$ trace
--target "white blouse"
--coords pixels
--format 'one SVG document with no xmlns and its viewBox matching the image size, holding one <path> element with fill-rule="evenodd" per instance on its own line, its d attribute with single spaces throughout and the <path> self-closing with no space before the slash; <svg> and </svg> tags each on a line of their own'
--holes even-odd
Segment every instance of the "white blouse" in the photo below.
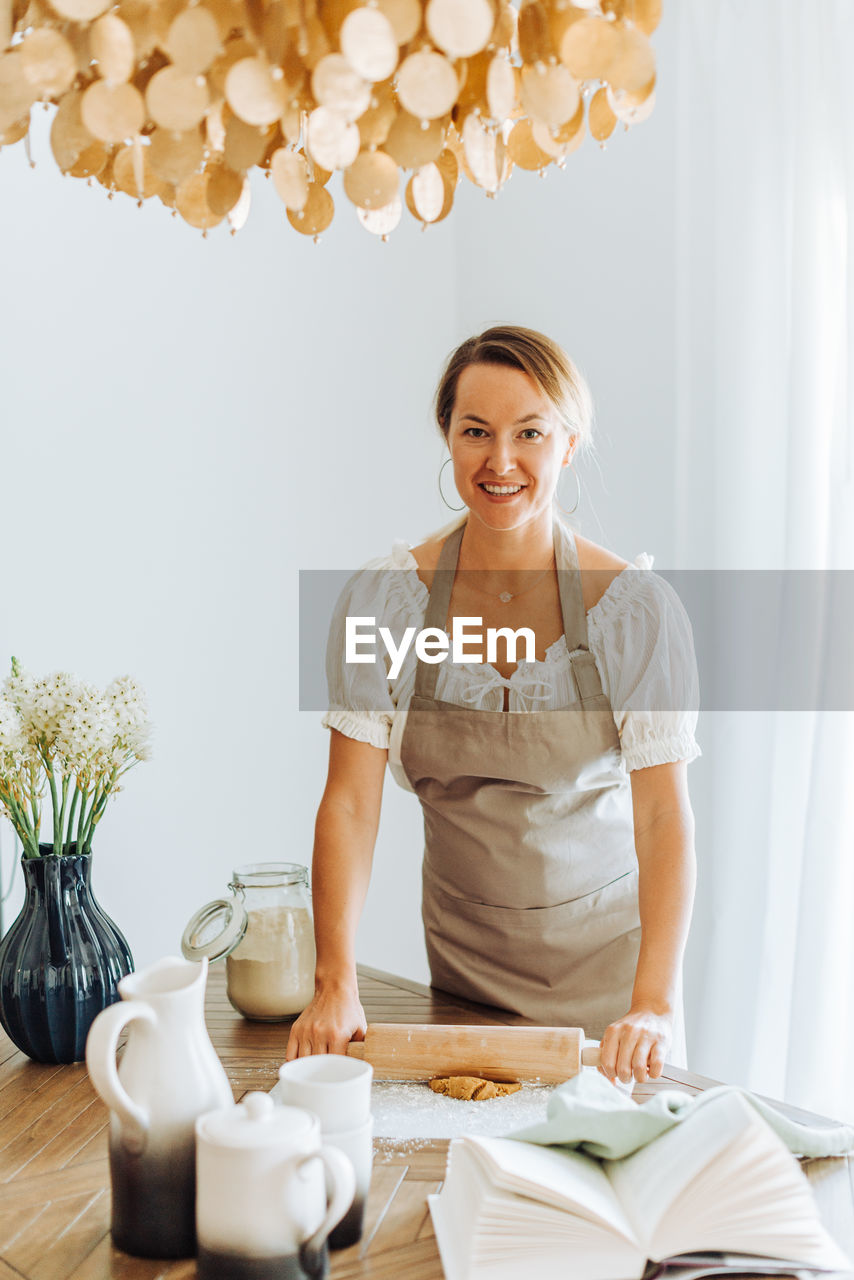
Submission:
<svg viewBox="0 0 854 1280">
<path fill-rule="evenodd" d="M 676 593 L 666 581 L 651 571 L 652 558 L 644 553 L 619 573 L 587 615 L 589 646 L 612 708 L 626 771 L 681 760 L 692 760 L 701 754 L 694 736 L 698 716 L 699 686 L 690 621 Z M 400 750 L 409 702 L 414 688 L 416 665 L 415 646 L 411 644 L 397 678 L 388 679 L 390 661 L 379 644 L 376 663 L 345 662 L 345 621 L 347 616 L 373 617 L 398 637 L 406 626 L 423 627 L 428 595 L 407 542 L 397 541 L 390 556 L 373 559 L 351 578 L 338 600 L 331 622 L 326 660 L 330 705 L 322 724 L 345 735 L 389 751 L 389 765 L 398 784 L 411 791 L 401 765 Z M 564 635 L 548 647 L 544 661 L 520 661 L 507 679 L 486 663 L 454 663 L 448 660 L 438 664 L 436 699 L 478 709 L 503 710 L 505 688 L 509 690 L 507 710 L 519 712 L 565 708 L 578 699 Z"/>
</svg>

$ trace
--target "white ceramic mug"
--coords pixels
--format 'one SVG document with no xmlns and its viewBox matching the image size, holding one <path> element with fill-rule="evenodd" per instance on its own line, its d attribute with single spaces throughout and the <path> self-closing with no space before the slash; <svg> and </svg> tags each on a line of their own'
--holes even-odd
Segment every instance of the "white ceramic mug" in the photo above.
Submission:
<svg viewBox="0 0 854 1280">
<path fill-rule="evenodd" d="M 345 1132 L 323 1134 L 324 1143 L 342 1152 L 350 1161 L 353 1166 L 355 1177 L 355 1194 L 352 1206 L 329 1236 L 329 1248 L 334 1249 L 345 1248 L 359 1241 L 362 1237 L 366 1201 L 370 1190 L 373 1156 L 373 1116 L 364 1124 Z"/>
<path fill-rule="evenodd" d="M 338 1150 L 322 1145 L 318 1117 L 298 1108 L 275 1106 L 268 1094 L 250 1093 L 242 1103 L 200 1117 L 196 1125 L 197 1153 L 197 1198 L 198 1276 L 203 1280 L 302 1280 L 321 1280 L 328 1268 L 327 1238 L 331 1230 L 344 1217 L 354 1200 L 355 1180 L 351 1162 Z"/>
<path fill-rule="evenodd" d="M 336 1054 L 318 1054 L 298 1058 L 283 1064 L 279 1069 L 279 1083 L 275 1090 L 276 1099 L 286 1105 L 302 1107 L 319 1116 L 322 1132 L 345 1132 L 363 1125 L 370 1117 L 370 1104 L 373 1069 L 371 1064 L 358 1059 Z"/>
</svg>

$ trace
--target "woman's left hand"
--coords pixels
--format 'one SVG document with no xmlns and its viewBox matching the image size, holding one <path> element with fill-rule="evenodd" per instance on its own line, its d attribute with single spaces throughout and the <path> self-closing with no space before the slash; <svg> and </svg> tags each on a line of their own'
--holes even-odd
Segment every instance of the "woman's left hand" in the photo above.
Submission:
<svg viewBox="0 0 854 1280">
<path fill-rule="evenodd" d="M 647 1008 L 636 1008 L 608 1026 L 601 1040 L 599 1071 L 613 1082 L 617 1077 L 625 1084 L 633 1078 L 639 1082 L 657 1078 L 660 1074 L 672 1041 L 672 1015 L 656 1013 Z"/>
</svg>

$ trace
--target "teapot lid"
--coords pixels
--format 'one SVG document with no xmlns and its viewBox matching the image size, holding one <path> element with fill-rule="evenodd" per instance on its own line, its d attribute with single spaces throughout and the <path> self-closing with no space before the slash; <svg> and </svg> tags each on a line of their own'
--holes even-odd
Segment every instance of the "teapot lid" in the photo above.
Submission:
<svg viewBox="0 0 854 1280">
<path fill-rule="evenodd" d="M 212 961 L 222 958 L 235 949 L 245 935 L 248 921 L 248 914 L 242 902 L 234 897 L 211 901 L 197 911 L 188 922 L 182 935 L 181 948 L 184 957 L 189 960 L 198 961 L 205 957 Z"/>
<path fill-rule="evenodd" d="M 249 1092 L 243 1101 L 231 1107 L 207 1113 L 197 1120 L 198 1135 L 213 1144 L 243 1149 L 292 1142 L 309 1134 L 319 1125 L 314 1114 L 293 1106 L 277 1105 L 269 1094 L 261 1092 Z"/>
</svg>

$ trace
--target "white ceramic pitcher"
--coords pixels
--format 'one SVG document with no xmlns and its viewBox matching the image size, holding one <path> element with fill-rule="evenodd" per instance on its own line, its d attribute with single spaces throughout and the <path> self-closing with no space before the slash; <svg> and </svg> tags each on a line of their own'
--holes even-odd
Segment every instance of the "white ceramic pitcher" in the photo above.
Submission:
<svg viewBox="0 0 854 1280">
<path fill-rule="evenodd" d="M 110 1109 L 110 1161 L 112 1185 L 112 1236 L 117 1247 L 136 1256 L 166 1258 L 190 1257 L 195 1251 L 195 1120 L 201 1113 L 232 1104 L 232 1090 L 206 1030 L 203 1007 L 208 961 L 199 964 L 169 956 L 119 982 L 120 1001 L 101 1012 L 92 1024 L 86 1046 L 86 1063 L 94 1087 Z M 118 1070 L 115 1063 L 118 1039 L 125 1027 L 129 1028 L 128 1040 Z"/>
<path fill-rule="evenodd" d="M 197 1219 L 199 1280 L 322 1280 L 328 1269 L 327 1237 L 354 1201 L 355 1179 L 352 1163 L 341 1151 L 322 1145 L 320 1123 L 316 1115 L 296 1107 L 275 1106 L 269 1094 L 251 1093 L 240 1104 L 200 1117 L 197 1123 Z"/>
</svg>

